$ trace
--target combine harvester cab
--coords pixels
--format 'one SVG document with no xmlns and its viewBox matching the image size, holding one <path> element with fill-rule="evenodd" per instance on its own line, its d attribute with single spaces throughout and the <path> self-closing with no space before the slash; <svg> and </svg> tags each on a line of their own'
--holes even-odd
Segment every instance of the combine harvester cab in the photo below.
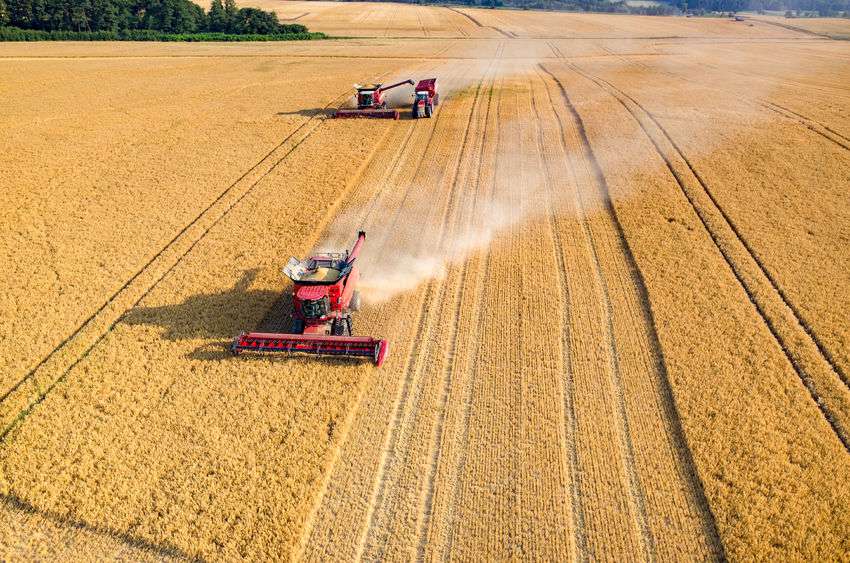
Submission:
<svg viewBox="0 0 850 563">
<path fill-rule="evenodd" d="M 372 118 L 399 119 L 400 113 L 398 109 L 392 108 L 387 108 L 387 103 L 384 97 L 384 93 L 394 88 L 407 84 L 414 85 L 413 80 L 409 79 L 386 86 L 380 84 L 354 85 L 357 92 L 357 109 L 338 109 L 334 115 L 335 118 L 359 118 L 363 117 Z"/>
<path fill-rule="evenodd" d="M 292 257 L 282 272 L 293 281 L 292 295 L 293 305 L 291 333 L 274 333 L 244 332 L 235 338 L 230 349 L 235 356 L 243 351 L 270 353 L 302 353 L 331 356 L 369 357 L 377 366 L 381 366 L 388 351 L 388 341 L 362 336 L 352 336 L 352 312 L 359 310 L 360 297 L 356 287 L 360 274 L 356 262 L 365 239 L 365 232 L 360 231 L 356 243 L 350 252 L 317 255 L 302 261 Z"/>
<path fill-rule="evenodd" d="M 437 78 L 430 78 L 419 81 L 415 88 L 414 100 L 412 108 L 412 117 L 415 119 L 421 117 L 425 117 L 429 118 L 433 115 L 434 107 L 439 104 L 439 95 L 437 91 Z"/>
</svg>

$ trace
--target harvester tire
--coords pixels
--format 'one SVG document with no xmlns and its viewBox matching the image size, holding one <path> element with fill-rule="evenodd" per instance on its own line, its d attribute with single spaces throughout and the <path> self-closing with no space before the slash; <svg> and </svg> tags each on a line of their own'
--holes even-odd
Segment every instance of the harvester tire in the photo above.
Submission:
<svg viewBox="0 0 850 563">
<path fill-rule="evenodd" d="M 426 105 L 425 108 L 425 115 L 427 118 L 431 118 L 432 116 L 432 106 L 430 105 Z"/>
<path fill-rule="evenodd" d="M 412 117 L 413 119 L 417 119 L 419 117 L 418 112 L 418 104 L 414 103 L 412 107 Z"/>
<path fill-rule="evenodd" d="M 344 317 L 342 318 L 335 319 L 332 323 L 331 331 L 333 336 L 351 336 L 351 317 Z"/>
<path fill-rule="evenodd" d="M 352 295 L 350 303 L 350 309 L 355 312 L 360 310 L 361 302 L 360 294 L 359 290 L 355 290 Z"/>
<path fill-rule="evenodd" d="M 291 326 L 291 334 L 303 334 L 304 328 L 304 321 L 299 319 L 293 319 Z"/>
</svg>

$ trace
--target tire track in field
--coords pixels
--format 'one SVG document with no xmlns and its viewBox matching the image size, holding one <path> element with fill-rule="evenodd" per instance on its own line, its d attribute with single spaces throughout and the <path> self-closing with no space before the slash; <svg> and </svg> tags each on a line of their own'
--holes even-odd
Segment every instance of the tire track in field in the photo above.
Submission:
<svg viewBox="0 0 850 563">
<path fill-rule="evenodd" d="M 316 498 L 298 544 L 298 559 L 302 558 L 314 528 L 313 520 L 321 505 L 331 478 L 340 456 L 343 444 L 347 441 L 354 416 L 358 410 L 363 396 L 362 390 L 355 405 L 351 410 L 352 417 L 333 459 L 323 477 L 323 483 Z M 438 138 L 435 133 L 444 111 L 438 111 L 434 119 L 426 141 L 412 172 L 413 179 L 419 174 L 433 144 Z M 372 215 L 381 209 L 380 205 L 391 193 L 390 185 L 386 183 L 362 215 L 363 226 L 368 225 Z M 388 223 L 391 228 L 399 223 L 406 202 L 415 188 L 413 180 L 406 182 L 406 188 Z M 393 407 L 394 419 L 401 404 L 406 402 L 411 381 L 406 377 L 402 382 Z M 428 301 L 426 293 L 420 301 L 415 326 L 422 328 Z M 393 171 L 386 176 L 390 179 L 396 178 L 400 172 L 404 150 L 398 152 Z M 412 354 L 408 354 L 408 360 L 403 370 L 404 374 L 409 374 Z M 382 252 L 392 239 L 384 239 L 378 250 Z M 419 120 L 415 120 L 411 126 L 411 136 L 416 127 Z M 413 345 L 420 341 L 418 333 Z M 409 136 L 404 143 L 409 143 Z M 364 392 L 368 385 L 363 385 Z"/>
<path fill-rule="evenodd" d="M 339 445 L 335 449 L 322 476 L 321 482 L 311 507 L 305 519 L 299 539 L 296 545 L 296 551 L 294 559 L 302 559 L 307 540 L 314 526 L 314 520 L 319 507 L 328 487 L 330 479 L 342 448 L 341 444 L 346 442 L 366 389 L 369 385 L 363 384 L 360 389 L 340 428 L 341 434 Z M 382 181 L 377 184 L 378 189 L 372 198 L 371 202 L 361 215 L 360 223 L 364 225 L 370 224 L 370 219 L 380 203 L 386 199 L 386 191 L 390 179 L 397 176 L 403 156 L 416 128 L 415 121 L 410 127 L 393 159 L 392 163 L 386 170 L 382 176 Z M 391 220 L 391 224 L 395 224 L 399 212 L 398 210 Z M 424 300 L 420 305 L 418 317 L 424 310 Z M 427 142 L 430 143 L 433 133 L 433 127 Z"/>
<path fill-rule="evenodd" d="M 751 245 L 741 233 L 740 229 L 720 204 L 690 161 L 654 116 L 633 97 L 618 89 L 619 93 L 640 108 L 654 123 L 686 163 L 691 172 L 697 179 L 712 202 L 762 271 L 786 305 L 793 313 L 799 323 L 817 347 L 820 353 L 843 382 L 850 388 L 850 377 L 838 364 L 833 355 L 822 341 L 799 309 L 787 295 L 775 277 L 758 257 Z M 826 125 L 769 100 L 759 100 L 758 104 L 787 118 L 802 124 L 821 136 L 845 149 L 850 150 L 850 139 Z M 640 61 L 633 61 L 625 56 L 617 54 L 618 58 L 629 64 L 635 63 L 648 70 L 654 70 Z M 694 81 L 678 74 L 666 71 L 661 71 L 669 76 L 687 83 L 693 83 Z M 600 77 L 596 77 L 612 88 L 617 89 L 612 83 Z"/>
<path fill-rule="evenodd" d="M 850 150 L 850 138 L 838 132 L 826 125 L 767 99 L 753 102 L 767 109 L 802 125 L 831 142 L 846 150 Z M 601 47 L 605 51 L 629 64 L 636 64 L 648 71 L 661 73 L 686 83 L 694 83 L 706 88 L 706 84 L 694 80 L 670 71 L 654 68 L 638 60 L 629 59 L 627 54 L 615 53 L 606 47 Z M 722 72 L 730 72 L 753 79 L 764 81 L 769 79 L 724 68 Z M 812 85 L 801 84 L 805 87 L 822 91 L 827 91 Z M 720 70 L 718 66 L 703 64 L 715 70 Z M 708 88 L 717 89 L 713 85 Z"/>
<path fill-rule="evenodd" d="M 578 432 L 577 415 L 575 407 L 575 391 L 572 379 L 572 368 L 569 350 L 569 335 L 571 328 L 569 320 L 565 317 L 561 333 L 562 361 L 565 372 L 562 377 L 563 385 L 563 423 L 566 441 L 562 446 L 564 474 L 570 476 L 570 501 L 575 551 L 572 557 L 576 560 L 587 560 L 587 543 L 584 511 L 580 500 L 581 482 L 580 464 L 576 439 Z M 564 243 L 557 225 L 555 202 L 556 198 L 550 179 L 554 176 L 546 159 L 544 150 L 545 144 L 543 130 L 540 126 L 540 116 L 532 93 L 532 107 L 537 125 L 537 151 L 540 156 L 541 164 L 545 171 L 543 177 L 546 194 L 548 201 L 546 217 L 547 225 L 552 237 L 555 255 L 560 301 L 566 309 L 570 303 L 570 292 L 567 277 L 567 266 L 564 257 Z M 562 121 L 557 120 L 562 144 L 564 133 Z M 550 95 L 548 103 L 553 104 Z M 553 52 L 558 53 L 550 44 Z M 562 145 L 566 155 L 566 147 Z"/>
<path fill-rule="evenodd" d="M 565 315 L 560 338 L 562 347 L 561 356 L 564 372 L 562 376 L 563 411 L 562 415 L 565 439 L 562 445 L 562 471 L 570 480 L 569 492 L 570 496 L 571 521 L 573 526 L 573 543 L 575 551 L 572 555 L 573 560 L 587 560 L 588 556 L 584 509 L 580 501 L 581 481 L 580 464 L 576 439 L 578 432 L 577 416 L 575 406 L 575 391 L 572 379 L 572 364 L 569 350 L 570 324 Z M 552 171 L 545 154 L 545 142 L 543 129 L 540 125 L 541 120 L 532 89 L 531 102 L 537 130 L 537 152 L 540 158 L 540 164 L 544 171 L 543 180 L 547 202 L 546 220 L 548 229 L 552 237 L 560 298 L 560 303 L 567 309 L 570 305 L 570 292 L 567 277 L 567 265 L 564 257 L 565 247 L 560 231 L 557 226 L 556 209 L 556 196 L 550 179 L 556 176 Z M 558 124 L 562 144 L 564 135 L 563 125 L 560 120 L 556 120 Z M 551 95 L 548 102 L 552 104 Z"/>
<path fill-rule="evenodd" d="M 317 112 L 284 138 L 281 142 L 225 189 L 157 252 L 79 326 L 43 358 L 0 398 L 0 407 L 22 394 L 21 401 L 27 404 L 9 421 L 9 413 L 1 412 L 3 425 L 0 434 L 0 443 L 50 392 L 78 364 L 113 330 L 125 313 L 136 306 L 182 261 L 185 256 L 265 178 L 274 170 L 321 126 L 324 120 L 318 118 Z M 39 383 L 39 374 L 50 369 L 55 362 L 59 375 Z M 338 96 L 324 106 L 325 110 L 347 96 L 348 92 Z M 35 384 L 35 393 L 27 393 L 25 385 Z M 62 357 L 66 353 L 72 356 L 62 363 Z M 154 278 L 145 284 L 147 275 Z M 97 327 L 105 322 L 105 328 Z M 82 350 L 72 350 L 79 346 Z"/>
<path fill-rule="evenodd" d="M 417 20 L 425 38 L 429 38 L 428 31 L 425 26 L 422 19 L 421 7 L 417 6 L 416 9 Z"/>
<path fill-rule="evenodd" d="M 509 39 L 513 37 L 507 32 L 499 28 L 494 26 L 484 25 L 476 18 L 456 8 L 445 6 L 446 9 L 457 13 L 463 16 L 473 22 L 477 27 L 491 29 L 497 32 L 503 36 Z"/>
<path fill-rule="evenodd" d="M 616 402 L 617 420 L 615 424 L 616 432 L 624 458 L 624 471 L 627 477 L 633 506 L 635 522 L 643 544 L 645 558 L 651 561 L 657 560 L 656 546 L 648 524 L 646 496 L 638 474 L 633 441 L 624 398 L 623 381 L 613 322 L 613 313 L 608 283 L 603 273 L 596 244 L 587 221 L 586 205 L 579 189 L 577 199 L 581 227 L 592 261 L 595 279 L 600 290 L 600 298 L 605 312 L 608 358 L 611 365 L 611 386 Z M 535 104 L 534 109 L 535 117 L 539 123 L 540 118 Z"/>
<path fill-rule="evenodd" d="M 406 389 L 403 400 L 398 402 L 395 408 L 387 442 L 375 478 L 375 484 L 368 505 L 366 521 L 367 525 L 360 537 L 355 559 L 363 559 L 370 538 L 375 536 L 380 512 L 383 508 L 388 480 L 388 471 L 397 464 L 397 452 L 402 433 L 410 425 L 406 421 L 414 417 L 419 408 L 421 390 L 416 384 L 421 376 L 422 364 L 417 361 L 421 356 L 415 357 L 411 354 L 405 368 L 404 385 Z M 480 97 L 483 78 L 478 83 L 464 131 L 462 144 L 453 167 L 450 191 L 443 214 L 443 223 L 437 244 L 441 246 L 446 230 L 446 223 L 458 190 L 457 180 L 460 166 L 468 141 L 473 116 Z M 435 314 L 426 308 L 418 323 L 414 344 L 428 341 L 423 337 L 433 329 L 432 325 L 439 313 Z M 440 304 L 445 290 L 444 279 L 429 281 L 426 288 L 424 304 Z M 386 542 L 381 542 L 376 559 L 381 560 L 386 546 Z M 432 298 L 435 293 L 437 298 Z"/>
<path fill-rule="evenodd" d="M 372 223 L 374 214 L 385 208 L 385 204 L 400 173 L 408 147 L 415 131 L 422 126 L 418 124 L 423 120 L 412 120 L 399 149 L 395 153 L 391 163 L 382 175 L 370 200 L 361 210 L 357 223 L 360 228 L 367 229 Z M 299 559 L 302 555 L 312 530 L 312 520 L 322 501 L 341 450 L 341 445 L 336 450 L 333 458 L 323 476 L 323 482 L 302 532 L 298 547 Z M 413 170 L 414 177 L 418 174 L 435 139 L 435 132 L 443 112 L 439 111 L 433 121 L 427 120 L 430 127 L 427 138 Z M 398 224 L 404 204 L 414 189 L 414 183 L 410 181 L 405 183 L 406 187 L 392 215 L 386 222 L 391 228 Z M 344 443 L 348 437 L 348 432 L 361 402 L 363 392 L 368 385 L 364 385 L 350 412 L 351 416 L 340 443 Z M 390 242 L 389 238 L 382 241 L 376 250 L 381 253 Z M 421 318 L 425 310 L 426 300 L 420 303 L 417 319 Z M 449 82 L 456 77 L 454 72 L 447 80 Z M 432 72 L 430 68 L 427 72 Z"/>
<path fill-rule="evenodd" d="M 702 177 L 688 158 L 655 116 L 634 98 L 621 90 L 608 81 L 588 74 L 586 77 L 598 83 L 601 82 L 635 105 L 660 131 L 686 165 L 688 169 L 738 240 L 759 268 L 785 306 L 792 312 L 796 319 L 797 324 L 806 332 L 818 349 L 820 353 L 841 381 L 850 388 L 850 379 L 835 361 L 834 357 L 822 343 L 811 326 L 803 317 L 798 308 L 794 305 L 773 275 L 758 256 L 747 239 L 743 235 L 739 227 L 721 205 Z M 767 104 L 773 106 L 834 133 L 838 137 L 845 139 L 842 135 L 817 122 L 769 101 L 765 101 L 762 105 L 768 108 Z M 635 116 L 626 103 L 618 98 L 621 104 Z M 576 66 L 577 73 L 583 74 Z"/>
<path fill-rule="evenodd" d="M 480 363 L 474 363 L 462 396 L 461 433 L 459 458 L 452 470 L 451 488 L 446 506 L 448 527 L 444 549 L 440 559 L 447 561 L 451 556 L 456 526 L 456 517 L 455 513 L 458 483 L 461 479 L 465 469 L 468 450 L 469 433 L 474 383 L 480 379 Z M 486 275 L 490 264 L 491 252 L 488 244 L 483 257 L 480 272 L 473 293 L 475 297 L 472 318 L 477 319 L 484 303 Z M 481 169 L 485 157 L 488 120 L 485 117 L 484 132 L 479 159 L 479 173 L 476 179 L 476 194 L 480 194 Z M 430 518 L 428 524 L 423 526 L 420 534 L 419 555 L 420 559 L 424 557 L 423 542 L 428 546 Z M 492 90 L 495 86 L 495 80 L 491 87 L 490 98 L 488 102 L 488 117 L 491 111 L 498 116 L 501 97 L 501 87 L 495 102 L 495 109 L 493 109 Z M 488 192 L 485 196 L 492 200 L 496 181 L 491 177 Z M 498 147 L 500 127 L 493 128 L 494 134 L 493 147 Z M 471 363 L 476 347 L 471 347 L 465 359 L 466 366 Z M 479 326 L 476 322 L 474 332 L 476 342 L 480 333 Z M 435 480 L 436 474 L 428 480 Z M 437 462 L 442 461 L 442 455 Z"/>
<path fill-rule="evenodd" d="M 654 116 L 633 98 L 606 80 L 586 72 L 572 63 L 568 63 L 569 68 L 598 86 L 619 102 L 634 118 L 666 165 L 677 184 L 750 301 L 767 327 L 831 429 L 846 451 L 850 454 L 850 430 L 831 404 L 837 393 L 836 401 L 843 402 L 842 395 L 850 389 L 850 383 L 825 349 L 821 349 L 813 337 L 814 332 L 798 314 L 776 281 L 713 194 L 687 157 Z M 684 173 L 692 177 L 691 185 L 699 186 L 698 192 L 691 188 Z M 832 377 L 842 386 L 842 390 L 833 389 Z M 673 151 L 665 151 L 661 141 L 665 141 Z M 683 161 L 684 169 L 675 164 L 673 159 Z M 830 395 L 824 395 L 820 389 L 825 385 Z M 807 348 L 813 348 L 816 358 L 812 358 Z M 759 285 L 769 288 L 768 292 L 759 291 Z M 650 126 L 654 126 L 660 133 L 653 134 Z M 838 403 L 839 412 L 845 409 Z M 812 378 L 813 372 L 819 380 Z"/>
<path fill-rule="evenodd" d="M 581 143 L 585 157 L 597 182 L 605 211 L 613 227 L 639 302 L 642 321 L 651 349 L 655 371 L 657 375 L 657 390 L 665 421 L 669 426 L 669 433 L 680 474 L 696 505 L 704 535 L 718 560 L 726 560 L 725 549 L 720 539 L 716 520 L 708 502 L 703 484 L 697 472 L 692 453 L 688 445 L 678 410 L 656 330 L 646 285 L 613 204 L 608 185 L 588 138 L 583 120 L 573 104 L 562 82 L 540 63 L 539 69 L 550 78 L 557 87 L 564 105 L 568 111 Z M 566 153 L 568 147 L 564 143 L 565 133 L 563 121 L 558 119 L 563 149 Z"/>
<path fill-rule="evenodd" d="M 462 263 L 458 284 L 458 290 L 456 299 L 452 306 L 455 322 L 452 328 L 452 336 L 442 375 L 442 392 L 438 401 L 437 418 L 429 449 L 429 464 L 425 487 L 419 509 L 418 524 L 418 537 L 417 552 L 419 560 L 425 559 L 432 516 L 437 474 L 442 456 L 445 423 L 453 384 L 459 335 L 458 323 L 463 311 L 465 291 L 469 270 L 468 259 Z M 477 153 L 477 171 L 474 175 L 475 181 L 475 189 L 471 208 L 476 210 L 481 186 L 481 173 L 487 137 L 487 128 L 493 102 L 494 80 L 492 76 L 493 62 L 485 75 L 490 82 L 483 122 L 481 122 L 481 137 L 479 149 Z M 475 292 L 474 311 L 480 311 L 484 293 Z M 477 324 L 471 334 L 464 334 L 467 339 L 475 340 L 478 333 Z M 464 225 L 462 216 L 456 219 L 456 227 L 462 230 Z M 489 255 L 489 247 L 485 252 Z"/>
<path fill-rule="evenodd" d="M 850 150 L 850 139 L 826 125 L 805 116 L 769 100 L 765 100 L 760 102 L 763 107 L 796 122 L 840 147 L 846 150 Z"/>
</svg>

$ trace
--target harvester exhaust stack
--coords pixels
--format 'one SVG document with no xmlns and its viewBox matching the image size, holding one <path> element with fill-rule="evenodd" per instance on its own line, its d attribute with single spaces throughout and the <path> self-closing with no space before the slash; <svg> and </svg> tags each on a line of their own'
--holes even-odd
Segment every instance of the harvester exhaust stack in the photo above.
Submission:
<svg viewBox="0 0 850 563">
<path fill-rule="evenodd" d="M 230 347 L 231 352 L 235 355 L 243 351 L 266 353 L 303 353 L 320 355 L 370 358 L 377 366 L 381 366 L 388 351 L 388 341 L 365 336 L 352 336 L 352 313 L 360 308 L 360 295 L 356 288 L 360 273 L 356 262 L 365 240 L 365 232 L 360 231 L 356 242 L 350 252 L 336 252 L 317 255 L 305 260 L 291 259 L 282 272 L 293 280 L 292 297 L 293 305 L 291 333 L 276 333 L 244 332 L 235 338 Z"/>
</svg>

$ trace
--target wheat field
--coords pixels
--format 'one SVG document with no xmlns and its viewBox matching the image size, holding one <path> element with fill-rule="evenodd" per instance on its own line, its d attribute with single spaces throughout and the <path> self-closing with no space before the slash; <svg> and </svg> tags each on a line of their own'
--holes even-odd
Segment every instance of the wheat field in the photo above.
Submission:
<svg viewBox="0 0 850 563">
<path fill-rule="evenodd" d="M 407 5 L 257 0 L 256 5 L 344 39 L 279 44 L 1 43 L 0 245 L 4 267 L 0 269 L 0 559 L 587 560 L 840 560 L 850 553 L 850 153 L 850 44 L 767 21 L 554 13 Z M 368 232 L 362 258 L 364 308 L 355 318 L 355 333 L 390 339 L 392 352 L 381 369 L 358 361 L 228 355 L 227 345 L 242 329 L 286 330 L 289 307 L 281 268 L 290 256 L 349 247 L 358 228 Z M 442 101 L 432 119 L 388 121 L 330 119 L 332 109 L 349 101 L 353 82 L 439 77 Z"/>
</svg>

